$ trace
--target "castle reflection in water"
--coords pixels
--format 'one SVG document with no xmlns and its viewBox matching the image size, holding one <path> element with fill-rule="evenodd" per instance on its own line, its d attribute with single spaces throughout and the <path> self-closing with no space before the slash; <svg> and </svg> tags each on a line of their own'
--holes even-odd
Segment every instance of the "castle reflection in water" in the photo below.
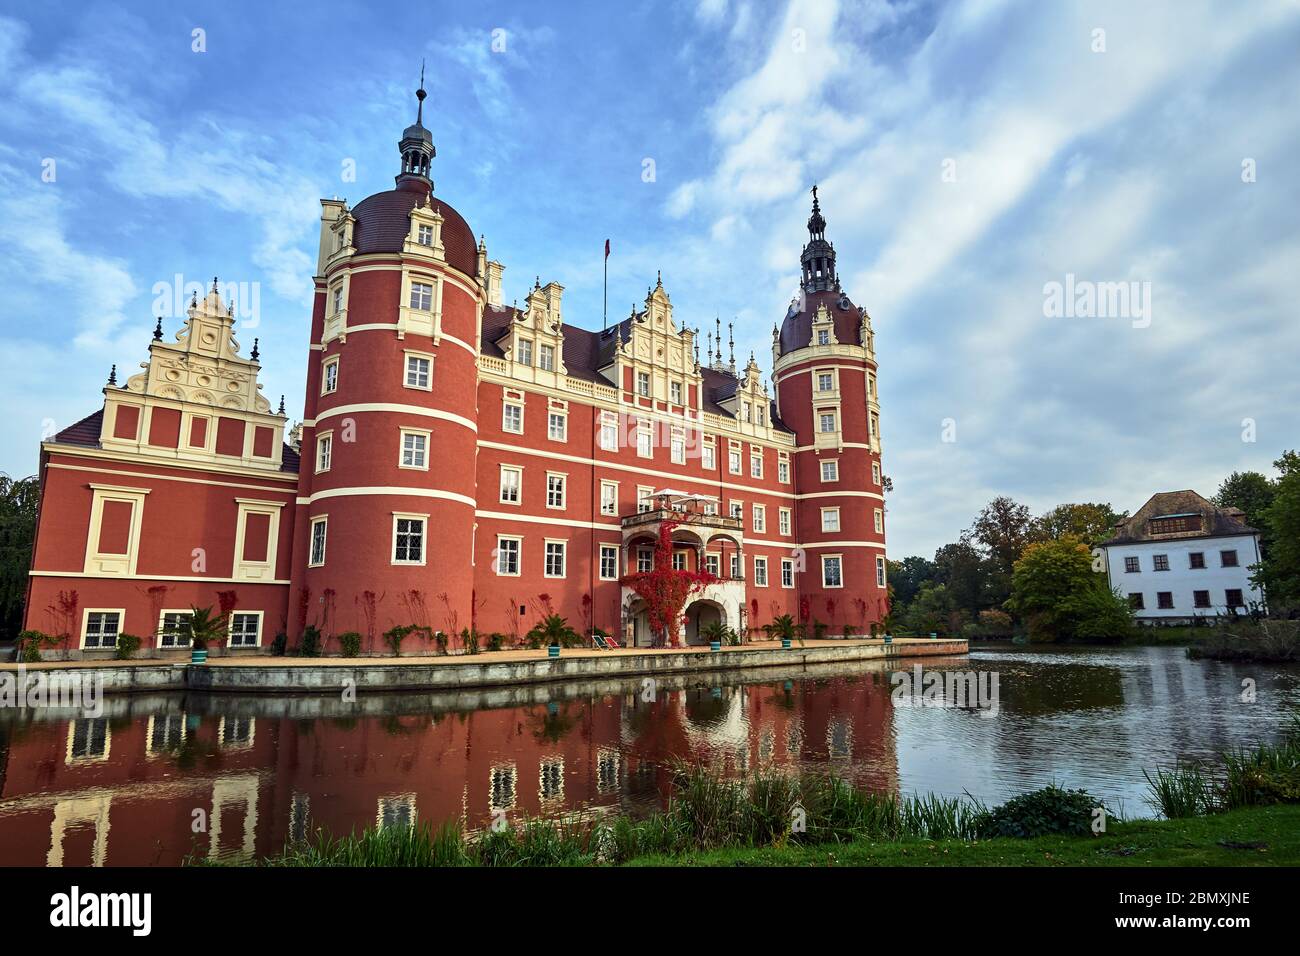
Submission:
<svg viewBox="0 0 1300 956">
<path fill-rule="evenodd" d="M 11 865 L 179 865 L 185 858 L 271 853 L 320 826 L 338 835 L 372 825 L 403 826 L 415 821 L 463 820 L 470 830 L 487 826 L 502 810 L 512 822 L 528 817 L 644 813 L 663 805 L 674 760 L 698 761 L 736 775 L 762 766 L 830 770 L 874 790 L 897 791 L 898 776 L 887 671 L 831 666 L 820 673 L 806 668 L 787 678 L 769 672 L 729 677 L 727 685 L 708 685 L 709 677 L 537 686 L 450 694 L 374 695 L 349 704 L 336 699 L 163 695 L 108 698 L 103 716 L 90 718 L 66 712 L 27 712 L 0 723 L 0 863 Z"/>
</svg>

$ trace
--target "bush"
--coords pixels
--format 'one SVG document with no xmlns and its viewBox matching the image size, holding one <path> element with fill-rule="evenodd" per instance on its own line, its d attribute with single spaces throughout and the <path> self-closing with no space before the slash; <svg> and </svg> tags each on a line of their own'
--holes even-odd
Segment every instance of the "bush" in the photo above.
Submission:
<svg viewBox="0 0 1300 956">
<path fill-rule="evenodd" d="M 314 625 L 308 625 L 304 630 L 299 645 L 299 655 L 305 657 L 319 657 L 321 652 L 321 636 L 319 628 Z"/>
<path fill-rule="evenodd" d="M 271 654 L 275 656 L 284 656 L 286 650 L 288 638 L 284 631 L 279 631 L 273 639 L 271 646 Z"/>
<path fill-rule="evenodd" d="M 359 632 L 349 631 L 337 635 L 337 639 L 340 645 L 342 656 L 352 658 L 357 657 L 361 648 L 362 636 Z"/>
<path fill-rule="evenodd" d="M 21 661 L 31 663 L 41 661 L 41 648 L 50 647 L 56 643 L 56 639 L 38 630 L 25 630 L 19 634 L 17 644 Z"/>
<path fill-rule="evenodd" d="M 980 814 L 975 823 L 975 831 L 981 838 L 1002 837 L 1030 838 L 1056 834 L 1081 836 L 1090 834 L 1094 810 L 1104 806 L 1101 801 L 1084 790 L 1068 790 L 1053 785 L 1015 797 L 998 807 Z"/>
<path fill-rule="evenodd" d="M 126 633 L 122 633 L 118 635 L 116 650 L 116 658 L 122 660 L 130 659 L 135 652 L 140 648 L 142 641 L 139 636 Z"/>
<path fill-rule="evenodd" d="M 991 638 L 1010 638 L 1013 633 L 1013 624 L 1011 616 L 1005 612 L 993 609 L 979 612 L 977 626 L 982 637 Z"/>
<path fill-rule="evenodd" d="M 462 645 L 465 653 L 471 655 L 475 655 L 479 653 L 479 637 L 477 631 L 465 627 L 461 634 Z"/>
<path fill-rule="evenodd" d="M 506 641 L 506 636 L 498 632 L 494 632 L 489 635 L 487 646 L 487 651 L 501 651 Z"/>
</svg>

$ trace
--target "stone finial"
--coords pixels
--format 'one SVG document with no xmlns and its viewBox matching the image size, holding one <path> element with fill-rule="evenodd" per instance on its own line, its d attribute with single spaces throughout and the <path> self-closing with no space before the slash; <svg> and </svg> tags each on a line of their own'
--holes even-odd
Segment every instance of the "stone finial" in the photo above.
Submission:
<svg viewBox="0 0 1300 956">
<path fill-rule="evenodd" d="M 280 397 L 278 412 L 279 415 L 284 416 L 285 414 L 285 396 L 282 394 Z"/>
<path fill-rule="evenodd" d="M 259 346 L 259 338 L 255 337 L 253 347 L 251 351 L 250 356 L 253 361 L 257 361 L 260 357 Z"/>
<path fill-rule="evenodd" d="M 161 341 L 163 338 L 162 321 L 162 317 L 158 315 L 155 328 L 153 332 L 153 341 Z"/>
<path fill-rule="evenodd" d="M 111 386 L 117 386 L 116 371 L 116 365 L 113 364 L 110 371 L 107 384 Z"/>
</svg>

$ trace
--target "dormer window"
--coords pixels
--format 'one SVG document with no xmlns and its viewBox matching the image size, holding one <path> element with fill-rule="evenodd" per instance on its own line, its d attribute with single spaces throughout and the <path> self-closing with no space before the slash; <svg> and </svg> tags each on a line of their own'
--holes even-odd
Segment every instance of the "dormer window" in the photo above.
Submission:
<svg viewBox="0 0 1300 956">
<path fill-rule="evenodd" d="M 828 329 L 819 329 L 817 332 L 817 344 L 820 346 L 826 346 L 830 345 L 830 333 Z"/>
<path fill-rule="evenodd" d="M 539 348 L 539 368 L 545 371 L 555 371 L 555 349 L 553 345 L 543 344 Z"/>
<path fill-rule="evenodd" d="M 532 341 L 527 339 L 521 339 L 517 341 L 516 352 L 517 354 L 516 361 L 520 364 L 531 367 L 533 363 L 532 352 Z"/>
<path fill-rule="evenodd" d="M 433 242 L 433 226 L 422 224 L 418 226 L 417 239 L 418 243 L 427 246 L 432 246 Z"/>
<path fill-rule="evenodd" d="M 427 283 L 413 282 L 411 286 L 410 301 L 410 308 L 419 311 L 431 311 L 433 298 L 433 286 Z"/>
<path fill-rule="evenodd" d="M 333 289 L 333 314 L 337 315 L 342 312 L 343 294 L 342 286 Z"/>
</svg>

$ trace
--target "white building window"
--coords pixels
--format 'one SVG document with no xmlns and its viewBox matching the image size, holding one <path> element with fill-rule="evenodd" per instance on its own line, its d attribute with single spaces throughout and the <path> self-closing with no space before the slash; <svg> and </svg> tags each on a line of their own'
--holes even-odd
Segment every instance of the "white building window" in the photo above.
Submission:
<svg viewBox="0 0 1300 956">
<path fill-rule="evenodd" d="M 879 462 L 872 462 L 872 480 L 874 484 L 879 485 L 881 484 L 881 467 Z"/>
<path fill-rule="evenodd" d="M 739 501 L 732 501 L 730 504 L 730 514 L 732 518 L 743 519 L 743 502 Z"/>
<path fill-rule="evenodd" d="M 333 296 L 332 311 L 334 315 L 340 314 L 343 310 L 343 288 L 340 286 L 333 289 Z"/>
<path fill-rule="evenodd" d="M 312 519 L 311 525 L 311 534 L 310 543 L 309 566 L 316 567 L 324 565 L 326 557 L 327 529 L 328 518 L 323 516 Z"/>
<path fill-rule="evenodd" d="M 393 537 L 393 564 L 410 564 L 421 565 L 425 563 L 425 528 L 427 516 L 411 516 L 395 515 Z"/>
<path fill-rule="evenodd" d="M 118 610 L 88 610 L 86 613 L 82 644 L 83 648 L 115 648 L 124 611 Z"/>
<path fill-rule="evenodd" d="M 671 462 L 675 464 L 685 464 L 686 460 L 685 438 L 681 432 L 674 431 L 670 438 L 670 454 Z"/>
<path fill-rule="evenodd" d="M 741 564 L 739 553 L 733 552 L 730 556 L 730 575 L 733 580 L 741 580 L 743 576 L 742 572 L 743 568 Z"/>
<path fill-rule="evenodd" d="M 705 570 L 716 577 L 720 575 L 720 566 L 719 555 L 715 553 L 706 553 L 705 558 Z"/>
<path fill-rule="evenodd" d="M 503 405 L 502 426 L 503 433 L 523 434 L 523 405 L 508 402 Z"/>
<path fill-rule="evenodd" d="M 611 412 L 601 412 L 599 443 L 601 449 L 608 451 L 618 451 L 618 431 L 616 414 Z"/>
<path fill-rule="evenodd" d="M 531 367 L 533 363 L 532 350 L 533 344 L 531 340 L 525 339 L 518 339 L 516 346 L 516 362 L 525 366 Z"/>
<path fill-rule="evenodd" d="M 618 501 L 618 483 L 609 481 L 601 481 L 600 490 L 600 510 L 602 515 L 612 516 L 617 515 Z"/>
<path fill-rule="evenodd" d="M 838 460 L 823 460 L 821 463 L 821 480 L 824 482 L 833 482 L 838 481 Z"/>
<path fill-rule="evenodd" d="M 521 500 L 522 474 L 522 468 L 502 465 L 500 469 L 500 489 L 499 502 L 507 504 L 519 504 Z"/>
<path fill-rule="evenodd" d="M 418 430 L 403 430 L 401 432 L 401 446 L 400 467 L 407 469 L 428 470 L 428 446 L 429 432 Z"/>
<path fill-rule="evenodd" d="M 539 360 L 538 365 L 541 370 L 548 371 L 555 371 L 555 349 L 553 345 L 543 343 L 539 347 Z"/>
<path fill-rule="evenodd" d="M 677 381 L 670 382 L 670 400 L 672 404 L 682 405 L 683 392 L 682 383 Z"/>
<path fill-rule="evenodd" d="M 262 612 L 235 612 L 231 615 L 229 629 L 229 647 L 255 647 L 259 645 L 260 641 L 262 618 Z"/>
<path fill-rule="evenodd" d="M 599 575 L 601 580 L 616 580 L 618 576 L 619 548 L 617 545 L 601 544 L 599 554 Z"/>
<path fill-rule="evenodd" d="M 548 438 L 555 441 L 563 442 L 567 441 L 567 415 L 561 412 L 552 411 L 548 413 Z"/>
<path fill-rule="evenodd" d="M 782 459 L 778 461 L 778 482 L 786 484 L 790 483 L 790 476 L 789 463 L 788 459 Z"/>
<path fill-rule="evenodd" d="M 874 509 L 874 525 L 876 533 L 883 533 L 883 513 L 882 509 Z"/>
<path fill-rule="evenodd" d="M 650 422 L 639 422 L 637 429 L 637 452 L 639 457 L 650 458 L 653 456 L 653 439 Z"/>
<path fill-rule="evenodd" d="M 545 555 L 544 576 L 550 578 L 561 578 L 565 577 L 566 542 L 546 541 L 545 546 Z"/>
<path fill-rule="evenodd" d="M 514 536 L 498 536 L 497 542 L 496 568 L 498 576 L 520 576 L 520 566 L 521 538 Z"/>
<path fill-rule="evenodd" d="M 651 393 L 651 385 L 650 374 L 640 370 L 637 374 L 637 393 L 642 397 L 650 397 Z"/>
<path fill-rule="evenodd" d="M 833 508 L 821 508 L 821 530 L 824 532 L 838 532 L 840 529 L 840 511 L 838 507 Z"/>
<path fill-rule="evenodd" d="M 165 610 L 161 612 L 158 631 L 160 647 L 184 647 L 190 645 L 190 638 L 186 630 L 185 626 L 192 617 L 192 611 L 186 610 Z"/>
<path fill-rule="evenodd" d="M 838 555 L 826 555 L 822 557 L 822 567 L 823 587 L 828 588 L 839 588 L 843 586 L 842 573 L 842 558 Z"/>
<path fill-rule="evenodd" d="M 330 469 L 332 458 L 332 434 L 328 433 L 317 437 L 316 473 L 326 472 Z"/>
<path fill-rule="evenodd" d="M 763 476 L 763 459 L 761 453 L 756 454 L 751 454 L 750 459 L 750 473 L 752 478 L 761 479 Z"/>
<path fill-rule="evenodd" d="M 785 537 L 791 534 L 792 513 L 790 508 L 780 508 L 778 513 L 779 523 L 779 533 Z"/>
<path fill-rule="evenodd" d="M 682 571 L 686 570 L 687 559 L 686 552 L 680 550 L 672 552 L 671 561 L 672 569 L 676 571 Z"/>
<path fill-rule="evenodd" d="M 830 332 L 826 329 L 820 329 L 817 333 L 817 344 L 820 346 L 828 346 L 830 343 Z"/>
<path fill-rule="evenodd" d="M 834 433 L 836 430 L 836 414 L 832 411 L 821 411 L 819 414 L 819 431 L 822 433 Z"/>
<path fill-rule="evenodd" d="M 710 443 L 705 443 L 701 449 L 701 459 L 702 467 L 706 470 L 711 471 L 716 469 L 716 449 L 714 445 Z"/>
<path fill-rule="evenodd" d="M 652 507 L 651 495 L 654 490 L 652 486 L 637 486 L 637 513 L 645 513 L 650 511 Z"/>
<path fill-rule="evenodd" d="M 784 588 L 794 588 L 794 563 L 792 559 L 781 559 L 781 586 Z"/>
<path fill-rule="evenodd" d="M 754 585 L 765 588 L 768 584 L 768 559 L 765 557 L 756 557 L 754 559 Z"/>
<path fill-rule="evenodd" d="M 423 390 L 431 390 L 431 369 L 432 361 L 430 357 L 421 355 L 408 354 L 406 358 L 405 387 Z"/>
<path fill-rule="evenodd" d="M 830 392 L 834 391 L 834 375 L 830 372 L 819 372 L 817 375 L 817 391 L 822 392 Z"/>
<path fill-rule="evenodd" d="M 417 239 L 418 243 L 427 246 L 432 246 L 433 242 L 433 229 L 432 225 L 422 224 L 418 226 L 417 235 Z"/>
<path fill-rule="evenodd" d="M 653 549 L 643 547 L 638 549 L 637 554 L 637 569 L 638 573 L 646 573 L 653 570 Z"/>
<path fill-rule="evenodd" d="M 753 524 L 751 530 L 755 532 L 765 532 L 766 528 L 766 505 L 754 504 L 752 508 Z"/>
<path fill-rule="evenodd" d="M 741 452 L 737 449 L 729 449 L 728 462 L 729 472 L 733 474 L 742 474 Z"/>
<path fill-rule="evenodd" d="M 433 296 L 433 286 L 427 283 L 413 282 L 411 288 L 409 306 L 412 310 L 431 312 Z"/>
<path fill-rule="evenodd" d="M 876 571 L 877 585 L 882 588 L 886 586 L 886 559 L 881 556 L 877 556 L 876 561 Z"/>
<path fill-rule="evenodd" d="M 339 364 L 339 358 L 335 357 L 326 361 L 323 366 L 322 389 L 322 394 L 331 394 L 335 392 L 338 386 Z"/>
<path fill-rule="evenodd" d="M 553 509 L 565 509 L 566 480 L 564 475 L 560 474 L 548 473 L 547 478 L 547 492 L 546 507 Z"/>
</svg>

